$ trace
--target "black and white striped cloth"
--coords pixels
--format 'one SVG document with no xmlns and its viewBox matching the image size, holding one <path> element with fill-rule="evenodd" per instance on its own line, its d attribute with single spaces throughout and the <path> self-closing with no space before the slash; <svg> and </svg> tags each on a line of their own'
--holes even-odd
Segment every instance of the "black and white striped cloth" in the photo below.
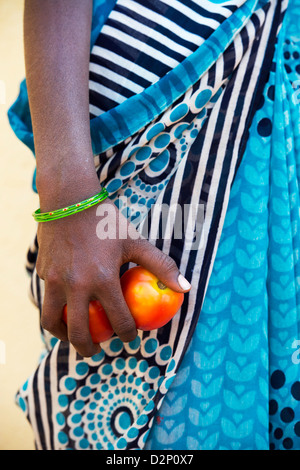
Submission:
<svg viewBox="0 0 300 470">
<path fill-rule="evenodd" d="M 200 46 L 213 32 L 244 1 L 236 2 L 232 5 L 214 4 L 206 0 L 201 1 L 189 0 L 180 1 L 176 0 L 149 1 L 139 0 L 118 0 L 114 8 L 110 14 L 92 50 L 90 61 L 90 109 L 91 117 L 97 116 L 121 103 L 132 95 L 139 93 L 157 81 L 180 63 Z"/>
<path fill-rule="evenodd" d="M 196 250 L 190 250 L 184 238 L 166 240 L 159 236 L 155 241 L 156 246 L 175 259 L 180 270 L 194 287 L 186 298 L 179 315 L 161 330 L 141 333 L 141 344 L 151 335 L 162 348 L 165 344 L 171 347 L 175 368 L 169 375 L 166 364 L 158 364 L 162 377 L 170 378 L 174 377 L 192 337 L 200 312 L 212 269 L 222 230 L 232 183 L 242 157 L 247 140 L 248 131 L 270 69 L 276 38 L 287 2 L 271 0 L 255 12 L 221 57 L 175 105 L 188 99 L 199 89 L 207 87 L 214 90 L 216 99 L 207 106 L 207 117 L 197 136 L 182 158 L 178 159 L 178 142 L 173 141 L 168 148 L 170 154 L 169 177 L 156 202 L 163 204 L 206 204 L 201 246 Z M 235 11 L 243 1 L 233 2 L 225 6 L 207 1 L 177 0 L 148 1 L 144 0 L 118 0 L 92 49 L 90 64 L 90 112 L 92 118 L 108 111 L 157 81 L 201 45 L 221 23 Z M 89 369 L 89 376 L 79 379 L 75 368 L 81 360 L 68 344 L 58 343 L 52 348 L 51 337 L 44 332 L 48 351 L 46 356 L 30 379 L 25 390 L 20 390 L 19 395 L 26 403 L 26 413 L 33 428 L 38 449 L 80 448 L 72 429 L 72 399 L 67 407 L 59 403 L 64 377 L 72 377 L 77 383 L 73 398 L 100 366 L 89 359 L 84 360 Z M 112 433 L 113 425 L 107 427 L 106 444 L 100 434 L 95 442 L 89 441 L 86 428 L 82 428 L 90 449 L 101 447 L 118 449 L 120 443 L 126 442 L 125 449 L 141 449 L 144 445 L 143 437 L 147 434 L 153 417 L 160 406 L 168 388 L 165 381 L 155 391 L 152 411 L 139 410 L 139 417 L 144 413 L 147 418 L 133 439 L 128 431 L 121 435 Z M 128 147 L 140 144 L 146 131 L 142 129 L 134 136 L 96 158 L 100 182 L 111 181 L 128 152 Z M 31 289 L 36 305 L 42 310 L 43 284 L 36 274 L 34 263 L 38 248 L 36 242 L 29 254 L 29 269 L 32 273 Z M 134 356 L 137 360 L 148 359 L 142 348 L 134 353 L 126 345 L 120 356 L 127 359 Z M 163 214 L 151 219 L 150 211 L 147 216 L 152 233 L 159 232 Z M 149 185 L 151 178 L 144 163 L 139 170 L 139 179 Z M 114 358 L 108 346 L 100 364 L 111 364 Z M 55 419 L 58 413 L 66 417 L 64 425 L 58 425 Z M 64 444 L 58 437 L 61 431 L 69 438 Z M 188 115 L 191 123 L 195 117 L 192 112 Z M 138 421 L 138 416 L 133 416 L 133 425 Z M 118 195 L 124 194 L 122 187 Z M 87 398 L 86 407 L 91 403 Z"/>
</svg>

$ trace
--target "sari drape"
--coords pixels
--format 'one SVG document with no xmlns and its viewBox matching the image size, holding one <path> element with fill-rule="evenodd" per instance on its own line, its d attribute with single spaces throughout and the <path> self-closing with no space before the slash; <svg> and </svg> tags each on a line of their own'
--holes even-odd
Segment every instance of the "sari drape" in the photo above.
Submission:
<svg viewBox="0 0 300 470">
<path fill-rule="evenodd" d="M 45 350 L 37 368 L 17 394 L 17 400 L 32 425 L 37 449 L 116 449 L 173 448 L 177 449 L 236 448 L 272 448 L 278 440 L 268 438 L 266 428 L 269 424 L 269 396 L 282 387 L 271 387 L 280 371 L 297 387 L 295 363 L 283 366 L 281 337 L 273 334 L 280 326 L 278 274 L 281 260 L 266 255 L 279 240 L 282 229 L 296 226 L 299 197 L 295 149 L 299 149 L 296 130 L 286 125 L 288 115 L 296 122 L 298 107 L 289 100 L 291 84 L 282 74 L 283 37 L 286 33 L 285 14 L 288 2 L 251 0 L 227 2 L 167 1 L 120 1 L 108 3 L 95 2 L 90 61 L 90 103 L 92 143 L 97 174 L 120 211 L 155 245 L 173 258 L 192 286 L 179 313 L 162 329 L 140 333 L 132 343 L 122 343 L 116 336 L 102 345 L 102 353 L 87 359 L 81 358 L 73 348 L 42 331 Z M 10 110 L 10 121 L 18 137 L 34 151 L 25 85 L 23 81 L 19 98 Z M 34 302 L 41 311 L 44 286 L 34 269 L 38 248 L 36 239 L 28 254 L 27 268 L 32 274 L 31 291 Z M 293 217 L 286 217 L 286 226 L 275 231 L 282 209 L 282 196 L 287 200 L 293 194 Z M 287 184 L 276 162 L 276 151 L 283 166 L 291 158 L 289 191 L 278 194 Z M 180 237 L 175 235 L 178 225 L 172 214 L 173 208 L 180 219 L 185 209 L 186 223 Z M 289 268 L 294 290 L 297 286 L 296 266 L 298 259 L 295 254 Z M 297 325 L 297 295 L 291 294 L 293 306 L 293 324 Z M 276 324 L 269 339 L 267 332 L 268 323 Z M 290 234 L 296 254 L 298 237 Z M 172 23 L 181 28 L 181 38 L 171 27 Z M 286 270 L 282 268 L 282 287 L 286 285 Z M 268 239 L 272 226 L 275 233 L 273 242 Z M 266 171 L 271 155 L 275 163 Z M 253 435 L 254 422 L 260 423 Z M 274 136 L 274 123 L 280 132 Z M 169 237 L 164 231 L 167 220 Z"/>
</svg>

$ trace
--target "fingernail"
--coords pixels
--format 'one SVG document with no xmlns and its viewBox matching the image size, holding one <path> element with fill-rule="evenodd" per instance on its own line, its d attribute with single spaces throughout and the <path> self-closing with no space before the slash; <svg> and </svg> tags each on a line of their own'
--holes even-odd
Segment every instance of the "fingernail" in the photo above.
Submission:
<svg viewBox="0 0 300 470">
<path fill-rule="evenodd" d="M 191 285 L 185 278 L 182 274 L 179 274 L 178 279 L 178 283 L 183 290 L 189 290 L 191 287 Z"/>
</svg>

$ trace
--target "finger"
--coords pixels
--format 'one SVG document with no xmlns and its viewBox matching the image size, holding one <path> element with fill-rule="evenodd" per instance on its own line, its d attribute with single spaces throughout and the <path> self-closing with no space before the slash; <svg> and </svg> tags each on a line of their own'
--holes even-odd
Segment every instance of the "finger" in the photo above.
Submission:
<svg viewBox="0 0 300 470">
<path fill-rule="evenodd" d="M 141 239 L 133 242 L 133 246 L 131 258 L 131 261 L 142 266 L 153 274 L 164 284 L 168 287 L 177 292 L 187 292 L 191 289 L 191 285 L 180 272 L 174 260 L 169 256 L 164 253 L 145 239 Z"/>
<path fill-rule="evenodd" d="M 98 299 L 103 307 L 114 331 L 119 338 L 124 342 L 129 342 L 134 340 L 137 335 L 137 331 L 134 319 L 133 319 L 123 295 L 119 278 L 118 277 L 106 284 L 101 283 L 101 290 L 96 294 Z"/>
<path fill-rule="evenodd" d="M 53 286 L 50 282 L 45 281 L 44 299 L 43 301 L 41 317 L 41 325 L 43 329 L 48 331 L 54 336 L 59 339 L 63 341 L 68 341 L 67 330 L 66 326 L 62 319 L 62 315 L 63 307 L 65 303 L 65 296 L 63 292 L 58 288 Z"/>
<path fill-rule="evenodd" d="M 71 292 L 67 298 L 67 324 L 68 338 L 70 342 L 81 356 L 86 357 L 90 357 L 100 352 L 102 348 L 97 344 L 93 343 L 89 328 L 89 299 L 87 296 L 86 292 L 81 292 L 77 290 L 76 292 Z"/>
</svg>

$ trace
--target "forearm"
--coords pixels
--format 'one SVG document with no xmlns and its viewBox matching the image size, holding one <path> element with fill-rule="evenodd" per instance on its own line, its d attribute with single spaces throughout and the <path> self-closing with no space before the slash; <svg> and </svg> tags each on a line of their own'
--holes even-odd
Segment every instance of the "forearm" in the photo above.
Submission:
<svg viewBox="0 0 300 470">
<path fill-rule="evenodd" d="M 98 183 L 93 162 L 89 122 L 89 95 L 88 90 L 89 68 L 90 34 L 92 11 L 92 0 L 26 0 L 24 14 L 24 43 L 27 86 L 32 120 L 37 166 L 37 185 L 42 205 L 46 211 L 50 204 L 52 209 L 62 204 L 75 202 L 77 196 L 84 197 L 94 192 Z"/>
</svg>

